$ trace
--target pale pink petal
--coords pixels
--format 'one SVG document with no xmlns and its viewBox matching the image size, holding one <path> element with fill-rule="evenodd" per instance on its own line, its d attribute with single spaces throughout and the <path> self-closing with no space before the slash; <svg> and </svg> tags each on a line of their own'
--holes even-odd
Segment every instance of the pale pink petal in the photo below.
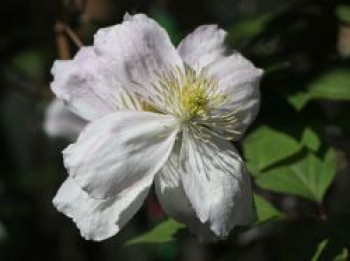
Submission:
<svg viewBox="0 0 350 261">
<path fill-rule="evenodd" d="M 43 127 L 45 132 L 49 137 L 56 138 L 63 138 L 72 141 L 76 140 L 79 134 L 83 129 L 86 126 L 87 122 L 70 111 L 64 103 L 58 99 L 54 99 L 49 105 L 47 109 L 45 114 L 44 125 Z"/>
<path fill-rule="evenodd" d="M 235 115 L 237 119 L 236 123 L 233 128 L 230 126 L 224 126 L 218 127 L 218 129 L 222 128 L 222 131 L 231 131 L 232 129 L 238 133 L 232 138 L 236 140 L 240 139 L 248 127 L 255 119 L 260 107 L 260 90 L 259 86 L 261 77 L 264 72 L 256 67 L 239 53 L 235 53 L 231 55 L 220 59 L 211 64 L 208 68 L 209 74 L 218 79 L 220 91 L 226 98 L 226 102 L 221 106 L 217 108 L 213 108 L 211 111 L 212 114 L 223 115 L 236 111 Z"/>
<path fill-rule="evenodd" d="M 88 121 L 98 119 L 105 115 L 113 112 L 117 110 L 125 109 L 136 110 L 140 107 L 134 103 L 127 107 L 123 102 L 123 96 L 128 98 L 131 94 L 127 95 L 122 85 L 115 77 L 109 68 L 109 64 L 98 56 L 93 47 L 82 47 L 72 61 L 56 61 L 53 66 L 52 71 L 54 79 L 50 86 L 52 90 L 58 98 L 66 102 L 67 106 L 76 114 Z"/>
<path fill-rule="evenodd" d="M 104 198 L 114 196 L 146 176 L 153 176 L 162 166 L 167 159 L 173 146 L 178 129 L 178 124 L 176 119 L 171 116 L 167 116 L 155 113 L 145 112 L 115 112 L 89 124 L 80 135 L 76 143 L 71 145 L 64 150 L 64 163 L 71 177 L 91 196 L 97 198 Z"/>
<path fill-rule="evenodd" d="M 79 229 L 81 234 L 85 239 L 98 241 L 106 239 L 114 235 L 132 218 L 142 205 L 147 195 L 153 180 L 153 177 L 145 177 L 142 181 L 131 185 L 121 193 L 107 199 L 96 199 L 91 197 L 76 184 L 73 179 L 67 178 L 52 201 L 58 211 L 73 219 Z"/>
<path fill-rule="evenodd" d="M 187 36 L 179 45 L 178 50 L 185 63 L 198 72 L 204 69 L 208 71 L 210 76 L 214 76 L 219 82 L 219 86 L 223 94 L 228 97 L 227 102 L 219 108 L 213 108 L 210 113 L 213 115 L 227 114 L 233 111 L 237 111 L 236 116 L 238 120 L 234 128 L 236 134 L 233 139 L 238 140 L 255 118 L 259 109 L 260 101 L 260 96 L 259 83 L 263 71 L 257 68 L 240 54 L 229 50 L 225 43 L 226 32 L 215 25 L 206 25 L 199 27 L 192 33 Z M 232 125 L 223 126 L 221 124 L 217 131 L 225 132 L 226 131 L 232 131 Z"/>
<path fill-rule="evenodd" d="M 209 223 L 210 229 L 219 237 L 226 237 L 234 226 L 248 224 L 254 221 L 255 217 L 255 213 L 253 205 L 251 183 L 242 160 L 230 143 L 224 140 L 212 137 L 204 143 L 202 139 L 197 139 L 192 135 L 190 130 L 185 130 L 180 156 L 181 172 L 181 179 L 185 192 L 199 219 L 203 223 Z"/>
<path fill-rule="evenodd" d="M 225 45 L 226 32 L 223 30 L 218 28 L 217 25 L 204 25 L 197 28 L 194 32 L 190 33 L 187 37 L 182 40 L 178 47 L 178 51 L 183 60 L 191 67 L 196 70 L 200 70 L 202 68 L 207 66 L 211 63 L 220 58 L 224 56 L 227 49 Z"/>
<path fill-rule="evenodd" d="M 196 235 L 201 242 L 207 242 L 214 241 L 218 238 L 210 229 L 208 224 L 204 224 L 200 222 L 194 210 L 185 193 L 180 179 L 179 156 L 181 142 L 177 142 L 173 151 L 168 160 L 156 176 L 155 179 L 155 186 L 157 195 L 160 203 L 164 211 L 171 217 L 182 223 L 186 224 L 191 232 Z"/>
<path fill-rule="evenodd" d="M 183 68 L 183 63 L 175 48 L 172 44 L 166 31 L 162 28 L 152 19 L 143 14 L 137 14 L 132 16 L 127 14 L 124 19 L 123 23 L 118 25 L 112 26 L 108 28 L 100 29 L 95 36 L 94 44 L 98 53 L 110 64 L 119 80 L 126 84 L 134 83 L 133 90 L 145 96 L 149 95 L 148 89 L 143 87 L 149 87 L 158 80 L 158 75 L 173 70 L 175 66 Z"/>
</svg>

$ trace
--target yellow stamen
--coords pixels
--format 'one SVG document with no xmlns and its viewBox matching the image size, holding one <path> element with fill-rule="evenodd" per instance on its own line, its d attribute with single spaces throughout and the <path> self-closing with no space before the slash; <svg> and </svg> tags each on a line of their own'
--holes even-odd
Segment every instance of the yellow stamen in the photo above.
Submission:
<svg viewBox="0 0 350 261">
<path fill-rule="evenodd" d="M 178 118 L 181 123 L 188 128 L 194 129 L 193 133 L 197 136 L 201 136 L 205 141 L 207 138 L 204 132 L 210 133 L 214 132 L 223 139 L 230 139 L 239 133 L 234 130 L 237 121 L 236 114 L 237 110 L 226 112 L 219 108 L 228 102 L 228 97 L 221 92 L 218 81 L 215 77 L 210 76 L 207 69 L 203 69 L 198 73 L 192 69 L 187 69 L 185 74 L 180 68 L 176 67 L 170 72 L 158 75 L 158 81 L 152 85 L 153 93 L 150 100 L 145 101 L 142 106 L 144 110 L 167 114 L 171 114 Z"/>
</svg>

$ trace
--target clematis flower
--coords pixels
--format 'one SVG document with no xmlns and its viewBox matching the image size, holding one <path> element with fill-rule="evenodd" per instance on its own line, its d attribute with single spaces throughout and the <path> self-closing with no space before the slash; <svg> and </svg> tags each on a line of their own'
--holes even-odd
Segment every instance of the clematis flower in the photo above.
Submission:
<svg viewBox="0 0 350 261">
<path fill-rule="evenodd" d="M 63 138 L 70 141 L 75 141 L 82 130 L 86 126 L 87 122 L 69 110 L 65 104 L 59 99 L 53 99 L 46 109 L 43 128 L 44 132 L 50 137 L 55 138 Z"/>
<path fill-rule="evenodd" d="M 98 30 L 92 47 L 83 47 L 72 61 L 56 61 L 52 70 L 54 77 L 51 88 L 58 98 L 64 101 L 74 113 L 89 122 L 76 141 L 63 151 L 64 163 L 69 175 L 53 200 L 57 209 L 73 219 L 85 239 L 104 240 L 116 234 L 134 215 L 142 205 L 153 183 L 161 205 L 171 217 L 186 224 L 202 241 L 226 237 L 235 225 L 249 224 L 255 217 L 250 180 L 243 161 L 230 141 L 238 141 L 256 116 L 259 105 L 259 81 L 263 72 L 237 52 L 229 52 L 225 46 L 225 31 L 214 25 L 201 26 L 183 40 L 177 49 L 172 45 L 166 32 L 153 20 L 142 14 L 132 15 L 127 14 L 122 24 Z"/>
</svg>

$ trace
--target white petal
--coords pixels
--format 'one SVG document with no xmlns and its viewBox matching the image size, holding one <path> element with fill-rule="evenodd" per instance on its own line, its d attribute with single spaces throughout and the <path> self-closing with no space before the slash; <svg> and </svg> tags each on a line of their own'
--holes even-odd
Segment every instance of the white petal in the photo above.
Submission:
<svg viewBox="0 0 350 261">
<path fill-rule="evenodd" d="M 116 195 L 131 185 L 147 176 L 153 176 L 162 166 L 167 159 L 173 146 L 178 129 L 178 124 L 175 118 L 155 113 L 145 112 L 129 112 L 115 112 L 89 124 L 80 135 L 76 143 L 71 145 L 63 151 L 64 157 L 64 163 L 71 177 L 86 191 L 93 197 L 98 198 L 104 198 Z"/>
<path fill-rule="evenodd" d="M 235 53 L 227 57 L 219 59 L 208 67 L 210 74 L 216 77 L 219 81 L 219 86 L 223 94 L 227 96 L 228 100 L 224 105 L 219 108 L 215 108 L 216 112 L 221 115 L 228 112 L 237 111 L 236 116 L 238 120 L 234 129 L 242 134 L 235 137 L 235 140 L 238 140 L 255 118 L 258 112 L 260 103 L 260 92 L 259 85 L 262 74 L 262 70 L 255 67 L 253 64 L 238 53 Z"/>
<path fill-rule="evenodd" d="M 107 61 L 98 56 L 93 47 L 82 47 L 72 61 L 56 61 L 51 69 L 55 80 L 51 84 L 51 88 L 57 97 L 65 101 L 72 111 L 88 121 L 97 119 L 114 111 L 126 108 L 135 110 L 139 107 L 133 103 L 132 106 L 126 106 L 123 101 L 124 96 L 128 96 L 122 85 L 115 77 L 116 72 L 112 72 Z"/>
<path fill-rule="evenodd" d="M 155 178 L 155 186 L 158 199 L 164 211 L 170 216 L 180 222 L 186 224 L 192 233 L 196 234 L 199 240 L 202 242 L 216 241 L 217 237 L 210 230 L 208 224 L 202 224 L 199 220 L 194 210 L 185 193 L 180 179 L 179 156 L 181 144 L 180 142 L 176 142 L 174 149 L 167 161 Z"/>
<path fill-rule="evenodd" d="M 202 223 L 208 222 L 212 231 L 219 237 L 226 237 L 235 225 L 247 224 L 253 221 L 255 217 L 255 213 L 253 205 L 251 186 L 249 177 L 246 172 L 244 164 L 232 145 L 226 141 L 212 137 L 210 141 L 206 142 L 194 138 L 187 129 L 184 134 L 183 142 L 180 157 L 180 162 L 182 170 L 181 177 L 185 192 Z"/>
<path fill-rule="evenodd" d="M 227 56 L 229 52 L 225 45 L 226 32 L 214 25 L 207 25 L 198 28 L 181 42 L 178 48 L 179 53 L 185 62 L 198 72 L 205 67 L 209 70 L 209 73 L 217 78 L 223 93 L 229 97 L 229 102 L 217 110 L 217 108 L 210 112 L 214 115 L 217 114 L 229 113 L 235 110 L 239 110 L 237 114 L 238 121 L 234 130 L 243 134 L 251 123 L 255 118 L 259 109 L 260 99 L 260 91 L 258 87 L 260 79 L 262 74 L 262 70 L 258 69 L 250 62 L 238 53 Z M 236 135 L 235 140 L 239 139 L 242 135 Z M 226 131 L 224 126 L 221 131 Z M 230 130 L 232 126 L 227 126 Z"/>
<path fill-rule="evenodd" d="M 132 16 L 127 14 L 124 19 L 124 23 L 107 28 L 100 29 L 95 36 L 94 44 L 98 53 L 110 62 L 119 80 L 128 83 L 136 83 L 135 89 L 137 85 L 148 86 L 157 79 L 157 75 L 170 70 L 176 66 L 183 67 L 182 61 L 175 48 L 172 44 L 165 30 L 158 25 L 154 20 L 149 18 L 143 14 L 139 14 Z M 142 92 L 142 88 L 137 90 Z M 144 92 L 148 89 L 143 89 Z"/>
<path fill-rule="evenodd" d="M 53 200 L 53 203 L 58 210 L 73 219 L 79 229 L 81 234 L 85 239 L 98 241 L 106 239 L 116 234 L 134 215 L 138 211 L 147 195 L 153 180 L 150 176 L 144 180 L 134 184 L 124 191 L 116 196 L 101 200 L 92 198 L 75 183 L 73 179 L 69 178 L 64 182 Z"/>
<path fill-rule="evenodd" d="M 54 99 L 49 105 L 46 110 L 44 124 L 43 128 L 47 135 L 54 138 L 58 137 L 67 139 L 73 141 L 77 138 L 79 134 L 83 129 L 86 126 L 87 122 L 70 111 L 64 103 L 58 99 Z"/>
<path fill-rule="evenodd" d="M 186 37 L 178 46 L 178 51 L 180 55 L 186 63 L 196 70 L 204 67 L 208 65 L 218 59 L 224 56 L 226 49 L 225 44 L 226 32 L 215 25 L 205 25 L 199 27 L 193 32 Z"/>
</svg>

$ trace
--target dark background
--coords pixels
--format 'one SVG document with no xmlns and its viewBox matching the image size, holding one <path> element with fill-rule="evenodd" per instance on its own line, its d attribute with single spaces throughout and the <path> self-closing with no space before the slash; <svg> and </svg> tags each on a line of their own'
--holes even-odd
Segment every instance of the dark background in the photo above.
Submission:
<svg viewBox="0 0 350 261">
<path fill-rule="evenodd" d="M 58 22 L 62 22 L 70 26 L 87 46 L 91 43 L 93 34 L 98 28 L 120 22 L 125 12 L 143 12 L 154 18 L 167 29 L 175 45 L 198 25 L 212 23 L 218 24 L 229 32 L 228 43 L 266 71 L 262 86 L 262 106 L 260 115 L 252 128 L 264 123 L 277 128 L 293 136 L 298 136 L 305 125 L 310 125 L 317 131 L 325 144 L 332 145 L 338 150 L 340 174 L 330 192 L 333 204 L 327 208 L 336 213 L 349 208 L 349 195 L 348 160 L 350 151 L 349 126 L 349 102 L 319 101 L 309 103 L 300 114 L 287 102 L 287 96 L 306 88 L 310 81 L 331 68 L 350 66 L 346 50 L 350 45 L 350 34 L 340 35 L 341 28 L 348 28 L 336 17 L 335 8 L 342 1 L 318 0 L 293 1 L 263 0 L 110 0 L 31 0 L 2 0 L 0 4 L 0 154 L 0 260 L 106 261 L 119 260 L 183 260 L 188 261 L 233 260 L 310 260 L 321 233 L 317 222 L 308 220 L 307 216 L 313 207 L 301 200 L 298 209 L 307 217 L 297 221 L 267 224 L 259 230 L 238 229 L 228 241 L 216 244 L 201 245 L 186 230 L 179 233 L 176 241 L 166 244 L 125 246 L 125 241 L 151 228 L 165 217 L 158 205 L 154 196 L 150 196 L 142 209 L 117 236 L 101 243 L 88 242 L 81 239 L 74 223 L 53 208 L 51 201 L 66 174 L 62 164 L 61 150 L 69 143 L 64 140 L 47 138 L 42 129 L 43 116 L 47 105 L 53 96 L 49 90 L 50 68 L 55 59 L 72 57 L 76 51 L 76 47 L 70 38 L 59 31 Z"/>
</svg>

